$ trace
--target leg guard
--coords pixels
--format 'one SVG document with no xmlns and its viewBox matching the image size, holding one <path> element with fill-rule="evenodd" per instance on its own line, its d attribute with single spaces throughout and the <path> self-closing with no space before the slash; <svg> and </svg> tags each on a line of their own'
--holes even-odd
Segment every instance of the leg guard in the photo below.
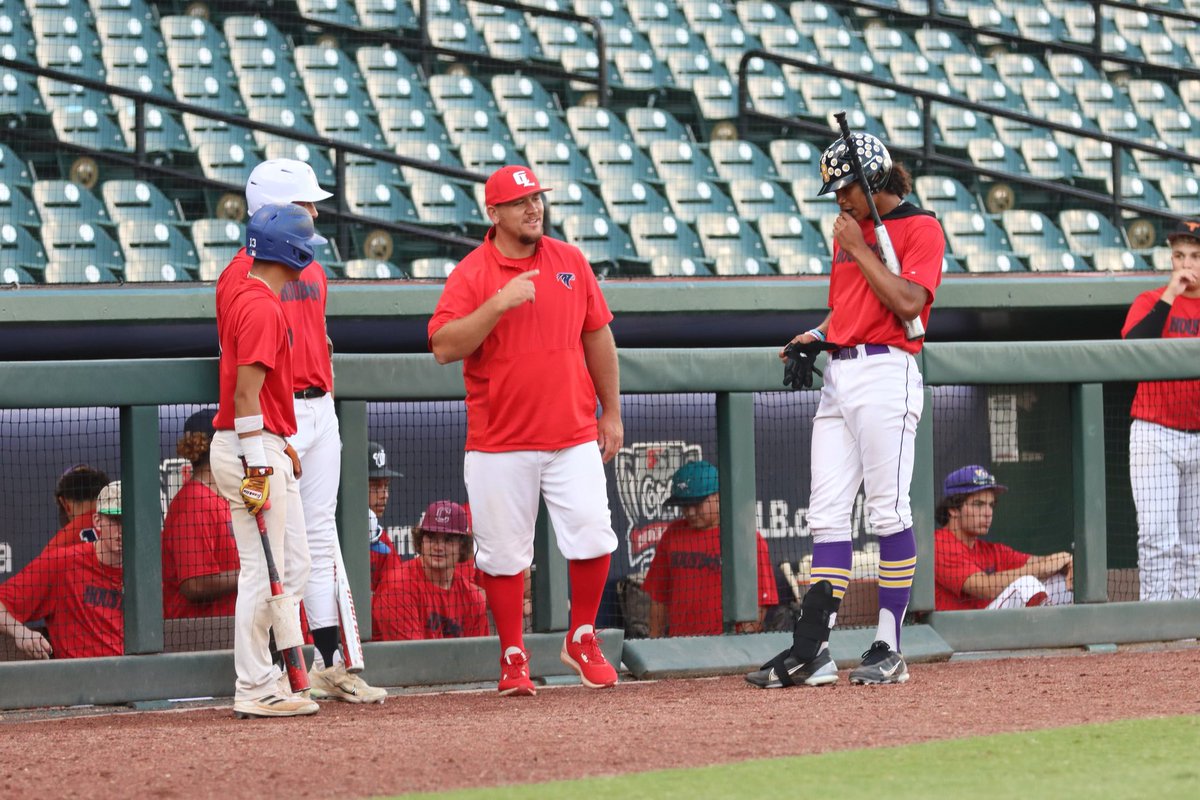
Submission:
<svg viewBox="0 0 1200 800">
<path fill-rule="evenodd" d="M 794 676 L 798 676 L 807 683 L 811 683 L 811 675 L 804 667 L 814 661 L 820 653 L 822 645 L 828 641 L 830 630 L 840 606 L 840 600 L 834 597 L 832 583 L 822 580 L 813 584 L 802 599 L 801 608 L 794 619 L 793 642 L 792 647 L 782 652 L 761 667 L 757 675 L 767 675 L 772 687 L 777 680 L 779 685 L 786 688 L 795 684 Z M 767 687 L 763 682 L 747 678 L 753 683 Z M 831 680 L 836 680 L 836 670 L 831 666 L 826 669 L 834 669 Z"/>
</svg>

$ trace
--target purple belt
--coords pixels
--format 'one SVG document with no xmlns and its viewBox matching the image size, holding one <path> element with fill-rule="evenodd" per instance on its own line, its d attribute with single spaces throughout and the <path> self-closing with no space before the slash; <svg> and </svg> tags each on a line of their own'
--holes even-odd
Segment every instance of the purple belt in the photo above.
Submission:
<svg viewBox="0 0 1200 800">
<path fill-rule="evenodd" d="M 857 347 L 845 347 L 831 352 L 831 358 L 838 360 L 850 360 L 858 358 L 860 353 Z M 868 356 L 890 353 L 890 349 L 888 345 L 870 344 L 865 344 L 863 347 L 863 355 Z"/>
</svg>

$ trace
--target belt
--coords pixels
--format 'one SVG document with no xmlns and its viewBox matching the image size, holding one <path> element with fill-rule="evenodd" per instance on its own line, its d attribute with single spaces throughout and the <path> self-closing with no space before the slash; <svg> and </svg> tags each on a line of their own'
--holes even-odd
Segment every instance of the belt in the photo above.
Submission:
<svg viewBox="0 0 1200 800">
<path fill-rule="evenodd" d="M 317 387 L 308 387 L 308 388 L 295 392 L 294 395 L 295 399 L 313 399 L 321 397 L 328 393 L 324 389 Z"/>
<path fill-rule="evenodd" d="M 841 348 L 831 352 L 831 358 L 838 360 L 850 360 L 858 358 L 860 355 L 869 356 L 890 353 L 890 347 L 886 345 L 872 344 L 866 344 L 862 346 L 861 354 L 858 347 L 854 346 Z"/>
</svg>

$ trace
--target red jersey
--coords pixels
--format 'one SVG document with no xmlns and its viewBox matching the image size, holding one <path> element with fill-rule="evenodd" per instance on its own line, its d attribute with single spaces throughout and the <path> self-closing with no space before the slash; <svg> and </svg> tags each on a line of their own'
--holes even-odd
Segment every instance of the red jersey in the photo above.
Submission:
<svg viewBox="0 0 1200 800">
<path fill-rule="evenodd" d="M 57 531 L 55 535 L 46 547 L 50 548 L 74 545 L 82 542 L 81 531 L 92 527 L 93 514 L 89 512 L 78 515 Z"/>
<path fill-rule="evenodd" d="M 670 636 L 719 635 L 723 632 L 722 582 L 719 526 L 700 531 L 690 527 L 683 518 L 671 523 L 663 533 L 642 587 L 653 600 L 667 606 L 668 630 Z M 776 584 L 766 542 L 761 535 L 756 535 L 759 607 L 778 603 Z"/>
<path fill-rule="evenodd" d="M 963 594 L 963 585 L 968 578 L 978 573 L 993 574 L 1025 566 L 1030 556 L 1005 545 L 979 538 L 971 548 L 961 542 L 948 528 L 935 530 L 935 610 L 961 610 L 986 608 L 991 601 Z"/>
<path fill-rule="evenodd" d="M 576 247 L 543 235 L 532 257 L 516 260 L 503 256 L 493 243 L 494 228 L 479 247 L 466 256 L 450 275 L 427 329 L 430 340 L 443 325 L 471 314 L 517 275 L 536 268 L 540 273 L 533 278 L 537 299 L 507 311 L 477 349 L 462 361 L 467 394 L 468 430 L 465 449 L 492 452 L 523 450 L 557 450 L 597 440 L 596 391 L 584 359 L 581 334 L 600 329 L 613 319 L 588 262 Z"/>
<path fill-rule="evenodd" d="M 236 542 L 232 532 L 230 507 L 227 501 L 199 480 L 188 480 L 174 497 L 167 512 L 162 530 L 163 586 L 164 618 L 227 616 L 235 614 L 236 591 L 210 602 L 192 602 L 180 592 L 180 584 L 192 578 L 239 570 L 240 564 Z"/>
<path fill-rule="evenodd" d="M 105 566 L 98 560 L 93 543 L 79 543 L 71 546 L 48 549 L 0 587 L 0 602 L 17 619 L 23 623 L 45 619 L 54 658 L 73 658 L 123 655 L 124 628 L 123 607 L 123 572 L 121 568 Z"/>
<path fill-rule="evenodd" d="M 1131 417 L 1179 430 L 1200 431 L 1200 380 L 1173 380 L 1169 381 L 1143 381 L 1138 384 L 1131 409 Z M 1178 296 L 1173 302 L 1162 332 L 1162 338 L 1200 338 L 1200 299 Z M 1166 287 L 1142 292 L 1135 300 L 1128 313 L 1122 332 L 1123 337 L 1147 315 L 1160 298 Z"/>
<path fill-rule="evenodd" d="M 243 251 L 230 262 L 216 283 L 216 316 L 220 349 L 219 372 L 219 407 L 212 425 L 219 430 L 232 430 L 234 426 L 234 396 L 238 367 L 258 363 L 268 370 L 259 398 L 265 430 L 286 437 L 295 433 L 296 426 L 293 402 L 293 385 L 290 340 L 291 336 L 280 300 L 266 283 L 247 274 L 252 261 Z"/>
<path fill-rule="evenodd" d="M 281 300 L 292 338 L 293 391 L 298 391 L 317 386 L 328 393 L 333 391 L 333 374 L 327 339 L 326 315 L 327 295 L 327 277 L 323 266 L 314 261 L 302 271 L 298 280 L 287 283 L 281 293 Z"/>
<path fill-rule="evenodd" d="M 395 557 L 388 562 L 372 601 L 372 617 L 375 640 L 410 640 L 472 637 L 488 635 L 486 604 L 483 592 L 471 579 L 475 571 L 471 562 L 457 564 L 451 586 L 446 590 L 432 583 L 426 575 L 419 556 L 404 562 Z"/>
<path fill-rule="evenodd" d="M 832 312 L 827 339 L 840 345 L 874 344 L 891 345 L 911 353 L 920 352 L 923 340 L 907 340 L 901 321 L 880 300 L 871 288 L 857 264 L 835 241 L 833 253 L 828 304 Z M 882 218 L 890 237 L 904 278 L 928 290 L 929 298 L 920 315 L 921 321 L 927 324 L 932 304 L 941 279 L 945 244 L 944 233 L 934 214 L 903 203 Z M 866 243 L 879 256 L 873 221 L 869 218 L 859 223 Z"/>
</svg>

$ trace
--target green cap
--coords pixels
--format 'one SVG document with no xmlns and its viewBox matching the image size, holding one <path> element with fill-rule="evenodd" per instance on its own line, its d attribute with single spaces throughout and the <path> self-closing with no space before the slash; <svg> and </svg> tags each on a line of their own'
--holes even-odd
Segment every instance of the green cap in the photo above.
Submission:
<svg viewBox="0 0 1200 800">
<path fill-rule="evenodd" d="M 664 505 L 690 505 L 698 503 L 719 490 L 717 468 L 706 460 L 690 461 L 677 470 L 671 478 L 671 494 Z"/>
</svg>

